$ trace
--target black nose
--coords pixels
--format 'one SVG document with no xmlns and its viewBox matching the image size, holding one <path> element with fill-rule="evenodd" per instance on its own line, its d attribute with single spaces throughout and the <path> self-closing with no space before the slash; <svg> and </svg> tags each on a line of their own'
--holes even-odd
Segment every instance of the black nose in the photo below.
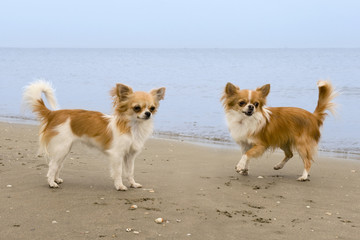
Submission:
<svg viewBox="0 0 360 240">
<path fill-rule="evenodd" d="M 147 112 L 149 111 L 145 112 L 145 115 L 148 119 L 151 115 L 151 112 Z"/>
<path fill-rule="evenodd" d="M 249 104 L 248 109 L 252 111 L 253 109 L 254 111 L 254 105 L 250 105 Z"/>
</svg>

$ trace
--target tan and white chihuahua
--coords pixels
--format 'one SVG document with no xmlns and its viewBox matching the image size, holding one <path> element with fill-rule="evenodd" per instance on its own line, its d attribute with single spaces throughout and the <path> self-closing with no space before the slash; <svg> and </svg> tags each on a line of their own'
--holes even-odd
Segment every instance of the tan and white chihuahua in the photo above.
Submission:
<svg viewBox="0 0 360 240">
<path fill-rule="evenodd" d="M 49 169 L 47 175 L 48 183 L 50 187 L 55 188 L 63 181 L 59 176 L 64 161 L 72 146 L 75 141 L 81 141 L 92 147 L 98 148 L 110 158 L 110 164 L 111 176 L 114 180 L 115 189 L 124 191 L 128 189 L 123 183 L 122 176 L 123 170 L 127 173 L 129 182 L 131 187 L 138 188 L 143 186 L 134 180 L 134 166 L 135 158 L 141 150 L 146 140 L 151 134 L 153 130 L 153 114 L 155 114 L 159 106 L 159 101 L 163 99 L 165 94 L 165 88 L 154 89 L 148 93 L 139 91 L 135 92 L 128 86 L 121 84 L 117 84 L 111 91 L 113 102 L 114 111 L 112 115 L 106 115 L 100 112 L 77 109 L 71 110 L 49 110 L 45 105 L 41 95 L 44 94 L 52 108 L 56 109 L 56 102 L 53 89 L 49 83 L 40 79 L 24 88 L 23 98 L 25 102 L 38 117 L 41 122 L 41 126 L 39 135 L 40 139 L 40 147 L 39 152 L 47 155 L 49 159 Z"/>
<path fill-rule="evenodd" d="M 225 90 L 221 99 L 224 107 L 228 126 L 232 138 L 240 145 L 243 152 L 241 159 L 236 166 L 236 171 L 243 175 L 248 175 L 249 163 L 249 159 L 259 157 L 268 149 L 272 149 L 279 148 L 283 150 L 286 157 L 273 168 L 276 170 L 283 168 L 287 161 L 293 157 L 293 150 L 297 150 L 304 163 L 304 169 L 301 177 L 298 178 L 299 182 L 308 180 L 308 176 L 313 159 L 320 137 L 320 128 L 323 124 L 326 115 L 325 110 L 333 111 L 334 105 L 331 101 L 336 95 L 330 82 L 324 81 L 319 81 L 317 85 L 319 89 L 319 97 L 317 106 L 313 114 L 301 108 L 289 107 L 266 107 L 266 99 L 270 90 L 270 84 L 267 84 L 254 90 L 242 90 L 231 83 L 227 83 Z"/>
</svg>

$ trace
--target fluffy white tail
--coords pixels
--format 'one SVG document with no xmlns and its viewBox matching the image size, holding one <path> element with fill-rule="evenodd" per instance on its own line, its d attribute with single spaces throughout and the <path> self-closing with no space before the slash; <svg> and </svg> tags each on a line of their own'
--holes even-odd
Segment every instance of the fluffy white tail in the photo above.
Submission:
<svg viewBox="0 0 360 240">
<path fill-rule="evenodd" d="M 50 83 L 44 80 L 37 80 L 24 88 L 23 97 L 23 102 L 30 108 L 31 108 L 34 112 L 35 108 L 42 99 L 42 94 L 43 92 L 48 102 L 53 109 L 57 108 L 56 98 L 55 100 L 54 90 Z"/>
</svg>

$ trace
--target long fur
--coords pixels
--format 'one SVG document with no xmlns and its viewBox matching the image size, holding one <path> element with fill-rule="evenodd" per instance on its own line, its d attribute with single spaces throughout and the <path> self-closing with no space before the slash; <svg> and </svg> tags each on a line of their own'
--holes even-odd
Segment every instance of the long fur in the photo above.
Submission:
<svg viewBox="0 0 360 240">
<path fill-rule="evenodd" d="M 336 94 L 330 82 L 324 81 L 318 81 L 319 95 L 318 104 L 313 114 L 301 108 L 287 107 L 266 107 L 266 98 L 270 90 L 270 85 L 265 85 L 255 90 L 240 90 L 240 88 L 230 83 L 228 83 L 221 99 L 223 103 L 226 117 L 230 133 L 233 138 L 241 147 L 243 151 L 243 155 L 236 167 L 236 171 L 247 176 L 248 172 L 249 159 L 261 156 L 268 149 L 281 148 L 285 154 L 285 158 L 273 168 L 277 170 L 281 169 L 290 158 L 292 158 L 294 149 L 298 152 L 304 163 L 304 170 L 302 175 L 298 180 L 304 181 L 307 180 L 313 158 L 321 135 L 320 130 L 326 115 L 326 111 L 334 112 L 334 103 L 331 102 Z"/>
<path fill-rule="evenodd" d="M 56 102 L 53 89 L 48 82 L 41 80 L 28 85 L 24 90 L 23 97 L 24 102 L 36 113 L 40 121 L 40 151 L 46 154 L 49 159 L 49 169 L 47 174 L 49 186 L 56 188 L 63 180 L 59 176 L 64 161 L 74 142 L 79 141 L 93 147 L 97 148 L 107 155 L 110 160 L 110 170 L 116 190 L 127 190 L 127 188 L 123 183 L 122 178 L 123 168 L 127 175 L 130 186 L 136 188 L 141 187 L 141 184 L 135 182 L 134 177 L 134 162 L 136 157 L 141 150 L 147 138 L 151 135 L 153 128 L 153 120 L 152 116 L 156 111 L 159 106 L 159 101 L 163 99 L 165 94 L 165 88 L 155 89 L 149 92 L 135 92 L 128 86 L 121 84 L 117 84 L 115 88 L 110 92 L 113 98 L 114 110 L 113 115 L 108 115 L 98 112 L 79 109 L 65 110 L 58 110 L 54 111 L 47 108 L 42 98 L 42 92 L 52 107 L 56 108 Z"/>
</svg>

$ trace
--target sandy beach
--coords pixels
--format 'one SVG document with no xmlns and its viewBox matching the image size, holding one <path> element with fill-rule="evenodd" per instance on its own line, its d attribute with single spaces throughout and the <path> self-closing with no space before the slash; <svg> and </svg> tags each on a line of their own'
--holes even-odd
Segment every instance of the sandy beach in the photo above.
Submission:
<svg viewBox="0 0 360 240">
<path fill-rule="evenodd" d="M 335 159 L 319 156 L 313 165 L 310 174 L 310 181 L 304 182 L 295 181 L 303 169 L 302 160 L 296 155 L 282 170 L 276 171 L 272 168 L 283 156 L 276 153 L 269 153 L 251 163 L 249 176 L 241 176 L 235 172 L 234 167 L 240 157 L 239 150 L 219 147 L 211 147 L 171 140 L 150 139 L 136 161 L 135 179 L 143 185 L 143 189 L 131 189 L 125 192 L 116 191 L 109 175 L 107 158 L 97 151 L 81 145 L 76 145 L 68 157 L 62 172 L 63 183 L 59 189 L 50 189 L 46 182 L 47 163 L 45 158 L 36 156 L 38 148 L 38 126 L 4 123 L 3 121 L 0 125 L 0 235 L 2 239 L 203 239 L 358 239 L 360 231 L 360 160 Z M 164 219 L 163 223 L 157 224 L 154 220 L 160 217 Z M 131 210 L 131 205 L 137 205 L 137 209 Z"/>
</svg>

